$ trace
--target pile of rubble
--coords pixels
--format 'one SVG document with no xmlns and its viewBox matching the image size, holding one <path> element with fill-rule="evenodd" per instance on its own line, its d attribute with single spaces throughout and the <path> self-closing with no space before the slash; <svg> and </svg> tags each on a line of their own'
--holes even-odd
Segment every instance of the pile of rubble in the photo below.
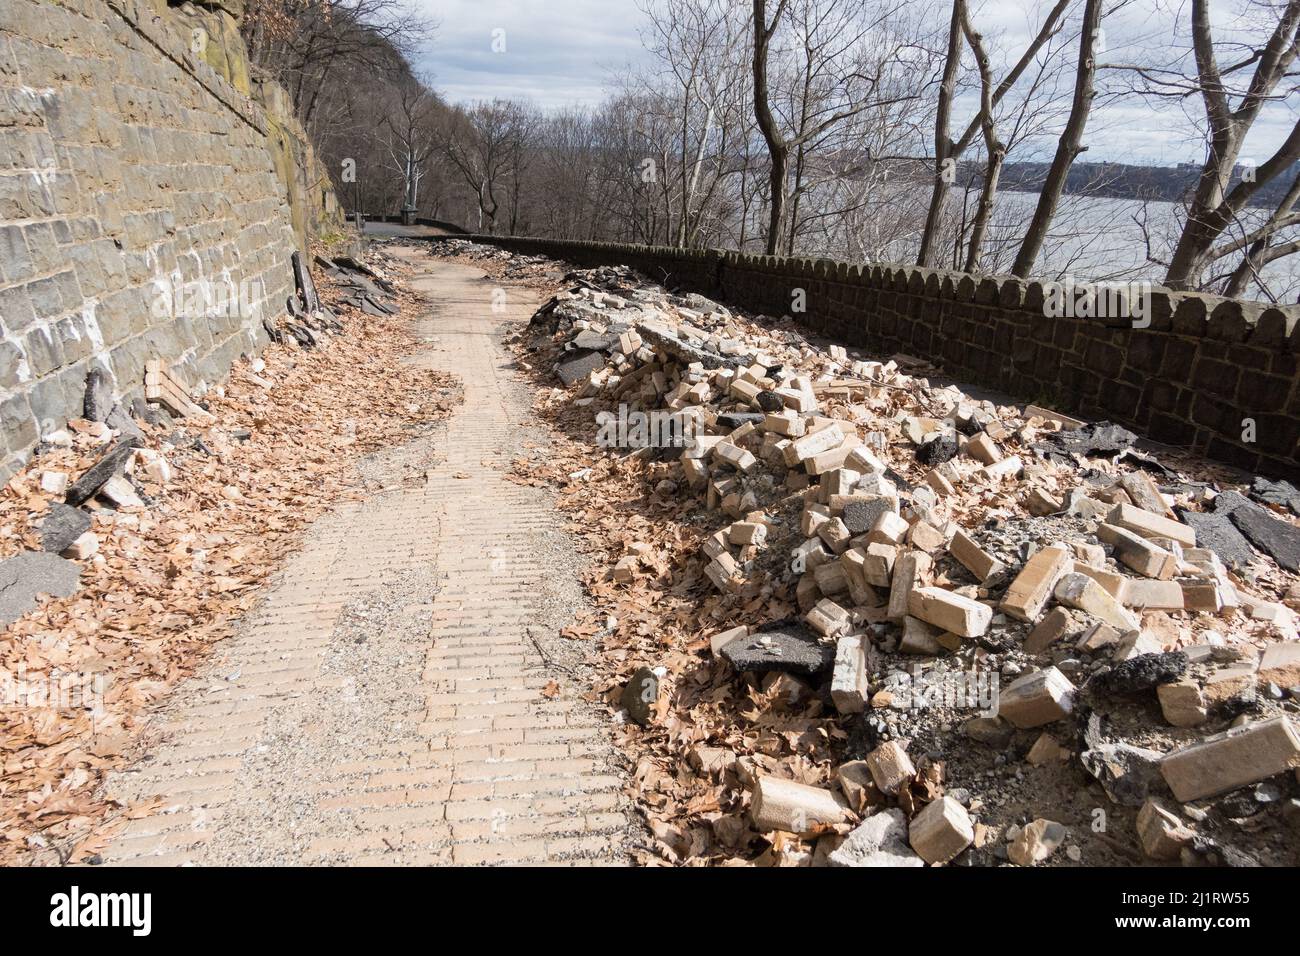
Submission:
<svg viewBox="0 0 1300 956">
<path fill-rule="evenodd" d="M 656 760 L 638 763 L 638 792 L 666 859 L 754 860 L 774 864 L 890 865 L 1064 861 L 1295 862 L 1300 819 L 1300 654 L 1295 611 L 1300 608 L 1300 531 L 1296 488 L 1263 480 L 1229 491 L 1233 475 L 1202 462 L 1138 452 L 1133 434 L 1107 423 L 1086 424 L 1043 408 L 992 403 L 922 377 L 927 365 L 902 354 L 883 362 L 812 340 L 793 321 L 745 316 L 698 295 L 672 295 L 623 267 L 570 272 L 520 340 L 520 356 L 551 384 L 543 404 L 594 459 L 599 475 L 638 474 L 655 500 L 675 499 L 682 526 L 705 524 L 700 555 L 679 555 L 671 582 L 651 568 L 664 558 L 644 540 L 609 555 L 609 582 L 591 587 L 598 600 L 641 588 L 648 608 L 671 606 L 680 641 L 639 639 L 607 626 L 621 682 L 610 698 L 645 729 L 627 741 Z M 443 250 L 539 278 L 554 272 L 541 260 L 451 241 Z M 690 589 L 694 631 L 683 627 L 680 597 Z M 577 471 L 558 479 L 573 491 Z"/>
<path fill-rule="evenodd" d="M 397 290 L 394 284 L 374 269 L 350 256 L 338 256 L 330 258 L 318 254 L 314 260 L 324 269 L 324 274 L 334 280 L 339 304 L 360 310 L 364 314 L 376 317 L 391 316 L 398 312 L 396 298 Z"/>
<path fill-rule="evenodd" d="M 371 450 L 407 440 L 412 431 L 441 419 L 460 399 L 452 379 L 400 361 L 420 345 L 404 322 L 364 317 L 325 279 L 332 308 L 320 302 L 308 277 L 312 297 L 304 296 L 276 328 L 297 324 L 310 333 L 310 343 L 291 333 L 257 357 L 238 362 L 224 383 L 188 385 L 157 361 L 149 363 L 142 399 L 121 405 L 105 375 L 90 374 L 83 417 L 44 435 L 30 462 L 0 492 L 0 863 L 93 860 L 96 849 L 130 816 L 146 809 L 115 806 L 96 790 L 104 774 L 125 760 L 150 706 L 187 673 L 254 603 L 260 585 L 315 516 L 341 499 L 361 495 L 349 464 Z"/>
</svg>

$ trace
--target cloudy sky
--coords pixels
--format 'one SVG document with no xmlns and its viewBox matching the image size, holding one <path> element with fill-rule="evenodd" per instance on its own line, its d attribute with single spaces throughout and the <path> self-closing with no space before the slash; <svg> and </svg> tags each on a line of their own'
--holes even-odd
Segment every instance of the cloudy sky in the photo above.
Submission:
<svg viewBox="0 0 1300 956">
<path fill-rule="evenodd" d="M 434 84 L 450 101 L 463 102 L 495 97 L 527 99 L 546 109 L 601 100 L 613 69 L 648 61 L 638 33 L 645 19 L 634 0 L 413 0 L 438 21 L 437 33 L 416 58 L 418 68 L 432 75 Z M 1203 147 L 1188 117 L 1177 107 L 1158 109 L 1131 100 L 1121 103 L 1099 103 L 1090 122 L 1084 159 L 1169 165 L 1203 159 Z M 1182 0 L 1134 0 L 1106 23 L 1104 62 L 1128 62 L 1168 44 Z M 1006 49 L 1019 51 L 1027 41 L 1030 29 L 1025 10 L 1039 6 L 1022 0 L 987 0 L 976 8 L 976 27 Z M 1266 106 L 1242 155 L 1260 162 L 1282 141 L 1298 117 L 1292 104 Z M 1222 30 L 1231 22 L 1234 0 L 1225 0 L 1212 8 Z M 936 16 L 947 20 L 947 0 L 922 0 L 934 6 Z M 504 52 L 493 52 L 494 39 L 504 42 Z M 975 102 L 965 104 L 968 115 Z"/>
<path fill-rule="evenodd" d="M 608 71 L 646 58 L 637 32 L 643 17 L 632 0 L 417 0 L 440 24 L 417 66 L 433 74 L 435 86 L 451 101 L 462 102 L 496 97 L 528 99 L 545 109 L 602 100 Z M 505 52 L 494 52 L 495 31 L 504 31 Z"/>
</svg>

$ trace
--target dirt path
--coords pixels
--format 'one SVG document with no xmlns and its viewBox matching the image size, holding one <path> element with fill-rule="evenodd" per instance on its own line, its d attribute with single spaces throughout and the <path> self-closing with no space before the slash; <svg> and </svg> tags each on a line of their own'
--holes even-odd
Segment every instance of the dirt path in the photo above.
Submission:
<svg viewBox="0 0 1300 956">
<path fill-rule="evenodd" d="M 501 311 L 493 311 L 493 286 L 474 268 L 432 260 L 414 248 L 401 253 L 423 273 L 414 285 L 430 302 L 417 328 L 431 347 L 416 360 L 457 375 L 465 384 L 465 403 L 437 434 L 362 463 L 381 489 L 363 502 L 344 504 L 319 521 L 260 609 L 157 717 L 157 740 L 144 760 L 109 783 L 114 796 L 136 800 L 158 793 L 164 807 L 129 826 L 104 855 L 105 862 L 135 865 L 336 863 L 417 865 L 438 863 L 627 862 L 625 848 L 635 835 L 600 710 L 583 701 L 582 645 L 553 637 L 583 599 L 574 574 L 581 562 L 559 525 L 546 493 L 509 482 L 503 477 L 522 442 L 545 442 L 500 342 L 502 323 L 525 322 L 537 304 L 512 288 Z M 545 696 L 552 680 L 560 693 Z"/>
</svg>

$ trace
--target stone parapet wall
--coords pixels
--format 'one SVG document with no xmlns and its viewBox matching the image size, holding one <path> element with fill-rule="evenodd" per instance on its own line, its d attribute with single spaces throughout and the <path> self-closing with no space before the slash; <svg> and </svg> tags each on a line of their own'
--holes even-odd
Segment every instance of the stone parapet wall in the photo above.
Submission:
<svg viewBox="0 0 1300 956">
<path fill-rule="evenodd" d="M 731 252 L 475 235 L 468 238 L 521 252 L 548 255 L 581 265 L 628 264 L 668 287 L 696 291 L 748 309 L 774 315 L 790 314 L 796 288 L 804 291 L 806 310 L 795 316 L 811 330 L 836 341 L 882 353 L 904 352 L 932 361 L 952 377 L 1077 415 L 1121 422 L 1144 435 L 1256 473 L 1294 479 L 1300 472 L 1300 335 L 1296 309 L 1155 288 L 1148 295 L 1147 327 L 1135 327 L 1132 319 L 1051 317 L 1043 306 L 1052 289 L 1039 282 L 902 266 L 749 255 Z"/>
</svg>

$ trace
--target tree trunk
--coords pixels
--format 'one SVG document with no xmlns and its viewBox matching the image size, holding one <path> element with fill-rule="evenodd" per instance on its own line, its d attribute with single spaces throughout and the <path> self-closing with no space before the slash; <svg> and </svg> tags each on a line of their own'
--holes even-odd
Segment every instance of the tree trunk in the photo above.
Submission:
<svg viewBox="0 0 1300 956">
<path fill-rule="evenodd" d="M 993 108 L 993 85 L 988 56 L 979 33 L 975 31 L 967 12 L 962 10 L 962 29 L 975 56 L 980 77 L 981 95 L 978 118 L 985 145 L 986 159 L 984 174 L 964 267 L 967 272 L 976 272 L 979 267 L 983 243 L 991 216 L 1001 171 L 1007 149 L 998 137 Z"/>
<path fill-rule="evenodd" d="M 1300 2 L 1290 0 L 1260 57 L 1248 92 L 1237 110 L 1232 109 L 1214 54 L 1208 0 L 1192 0 L 1192 29 L 1199 83 L 1211 133 L 1209 154 L 1199 179 L 1186 224 L 1172 255 L 1164 283 L 1171 288 L 1182 290 L 1196 288 L 1211 256 L 1211 247 L 1250 195 L 1300 155 L 1296 149 L 1298 125 L 1288 140 L 1258 172 L 1256 180 L 1247 189 L 1242 182 L 1227 196 L 1229 180 L 1244 140 L 1259 111 L 1295 58 L 1296 31 L 1300 18 Z"/>
<path fill-rule="evenodd" d="M 788 146 L 770 109 L 767 70 L 770 41 L 785 5 L 785 0 L 779 2 L 771 29 L 767 25 L 765 0 L 753 0 L 754 34 L 753 68 L 754 86 L 754 106 L 756 121 L 767 145 L 770 159 L 770 214 L 765 246 L 767 255 L 777 255 L 781 246 L 785 213 L 788 166 Z"/>
<path fill-rule="evenodd" d="M 1027 278 L 1041 251 L 1058 206 L 1071 165 L 1082 150 L 1082 137 L 1087 123 L 1094 94 L 1095 68 L 1094 54 L 1102 13 L 1102 0 L 1087 0 L 1081 25 L 1080 46 L 1074 94 L 1070 113 L 1038 201 L 1035 212 L 1012 269 L 1013 274 L 1021 278 Z"/>
<path fill-rule="evenodd" d="M 982 249 L 993 207 L 1005 155 L 1005 149 L 999 141 L 994 147 L 986 167 L 980 196 L 970 238 L 967 257 L 964 267 L 966 272 L 979 272 Z"/>
<path fill-rule="evenodd" d="M 961 25 L 965 9 L 965 0 L 953 0 L 947 55 L 938 100 L 934 140 L 935 164 L 932 192 L 917 263 L 920 267 L 932 266 L 938 245 L 944 209 L 951 180 L 947 177 L 955 175 L 955 166 L 950 171 L 945 164 L 953 159 L 954 145 L 949 134 L 952 105 L 961 55 Z"/>
</svg>

